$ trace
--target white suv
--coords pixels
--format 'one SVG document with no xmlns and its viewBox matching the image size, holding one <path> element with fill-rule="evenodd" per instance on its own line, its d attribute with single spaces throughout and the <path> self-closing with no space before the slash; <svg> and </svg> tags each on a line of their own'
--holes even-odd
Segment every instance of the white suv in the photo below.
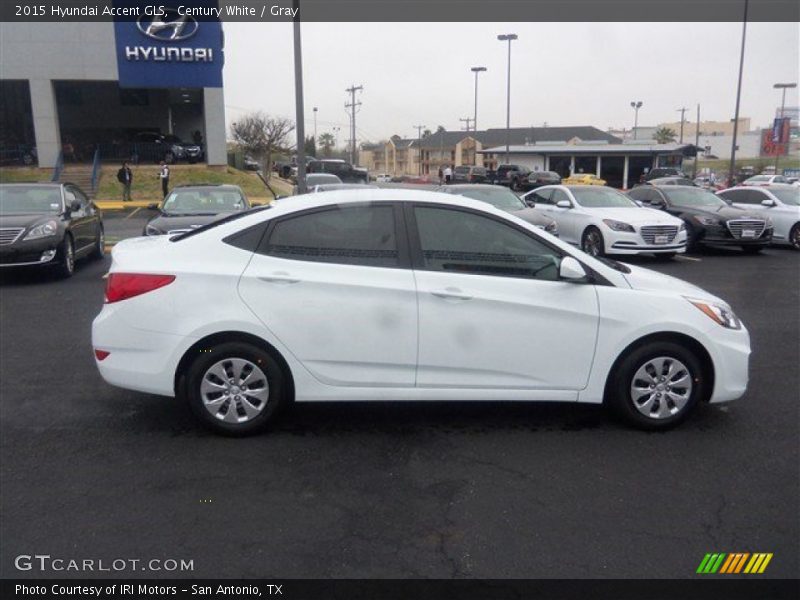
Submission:
<svg viewBox="0 0 800 600">
<path fill-rule="evenodd" d="M 337 190 L 256 208 L 182 235 L 128 239 L 115 246 L 104 307 L 93 323 L 92 342 L 102 378 L 113 385 L 149 393 L 186 398 L 197 416 L 216 431 L 242 435 L 262 429 L 280 406 L 290 401 L 453 400 L 605 402 L 630 422 L 644 428 L 667 428 L 680 422 L 697 403 L 733 401 L 746 391 L 750 346 L 748 332 L 724 301 L 688 283 L 647 270 L 595 259 L 509 213 L 464 197 L 412 190 Z"/>
</svg>

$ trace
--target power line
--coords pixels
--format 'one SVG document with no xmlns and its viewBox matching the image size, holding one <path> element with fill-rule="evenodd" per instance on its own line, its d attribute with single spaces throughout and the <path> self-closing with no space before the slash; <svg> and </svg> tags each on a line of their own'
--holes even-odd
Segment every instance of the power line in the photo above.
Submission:
<svg viewBox="0 0 800 600">
<path fill-rule="evenodd" d="M 474 123 L 474 119 L 473 119 L 469 117 L 466 118 L 460 118 L 459 121 L 464 122 L 466 123 L 466 127 L 461 130 L 468 131 L 474 130 L 474 124 L 471 130 L 470 123 Z"/>
</svg>

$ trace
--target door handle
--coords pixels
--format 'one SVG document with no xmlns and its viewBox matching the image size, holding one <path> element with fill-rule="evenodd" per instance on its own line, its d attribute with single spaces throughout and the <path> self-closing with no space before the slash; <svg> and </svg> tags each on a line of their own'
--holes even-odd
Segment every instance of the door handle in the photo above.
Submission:
<svg viewBox="0 0 800 600">
<path fill-rule="evenodd" d="M 446 288 L 443 290 L 437 290 L 431 291 L 431 294 L 437 297 L 447 300 L 471 300 L 473 296 L 464 293 L 457 288 Z"/>
<path fill-rule="evenodd" d="M 270 283 L 281 284 L 289 284 L 298 283 L 300 280 L 296 278 L 292 277 L 287 273 L 283 272 L 277 272 L 273 274 L 268 276 L 257 277 L 258 279 L 264 282 Z"/>
</svg>

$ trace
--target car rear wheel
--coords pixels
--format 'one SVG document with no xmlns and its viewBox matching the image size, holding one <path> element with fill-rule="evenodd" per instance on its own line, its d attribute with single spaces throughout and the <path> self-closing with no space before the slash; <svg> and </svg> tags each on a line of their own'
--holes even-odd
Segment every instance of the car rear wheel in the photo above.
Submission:
<svg viewBox="0 0 800 600">
<path fill-rule="evenodd" d="M 58 250 L 57 254 L 61 257 L 57 265 L 57 275 L 62 278 L 69 278 L 74 274 L 75 266 L 74 244 L 71 236 L 67 234 Z"/>
<path fill-rule="evenodd" d="M 790 245 L 796 250 L 800 250 L 800 223 L 796 223 L 790 231 L 789 238 Z"/>
<path fill-rule="evenodd" d="M 582 236 L 581 249 L 588 254 L 595 257 L 604 256 L 605 252 L 604 239 L 602 233 L 595 227 L 588 227 Z"/>
<path fill-rule="evenodd" d="M 269 353 L 259 347 L 243 342 L 226 342 L 208 349 L 202 349 L 187 371 L 186 392 L 191 409 L 204 425 L 216 432 L 233 436 L 241 436 L 253 434 L 263 430 L 276 412 L 286 401 L 285 378 L 281 367 Z"/>
<path fill-rule="evenodd" d="M 606 402 L 615 413 L 631 425 L 647 430 L 666 429 L 676 426 L 685 419 L 706 392 L 706 377 L 701 362 L 693 352 L 682 345 L 673 342 L 659 341 L 640 346 L 628 354 L 617 367 Z"/>
</svg>

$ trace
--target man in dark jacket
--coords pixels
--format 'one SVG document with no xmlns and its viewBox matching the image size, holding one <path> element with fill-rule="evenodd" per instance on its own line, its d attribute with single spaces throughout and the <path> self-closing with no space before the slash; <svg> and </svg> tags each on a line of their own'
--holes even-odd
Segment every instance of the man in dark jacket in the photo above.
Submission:
<svg viewBox="0 0 800 600">
<path fill-rule="evenodd" d="M 123 162 L 122 165 L 117 174 L 118 181 L 123 185 L 123 202 L 131 201 L 132 172 L 127 162 Z"/>
</svg>

